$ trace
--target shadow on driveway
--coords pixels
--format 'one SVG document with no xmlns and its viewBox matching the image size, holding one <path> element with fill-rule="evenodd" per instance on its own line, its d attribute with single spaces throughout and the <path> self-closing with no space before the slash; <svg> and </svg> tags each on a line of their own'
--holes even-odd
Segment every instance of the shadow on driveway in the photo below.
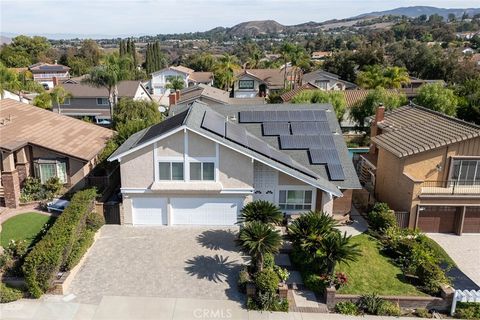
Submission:
<svg viewBox="0 0 480 320">
<path fill-rule="evenodd" d="M 237 251 L 238 249 L 235 244 L 235 240 L 237 235 L 237 233 L 231 230 L 223 229 L 216 230 L 209 230 L 205 231 L 198 235 L 196 239 L 199 244 L 208 249 L 215 250 Z"/>
</svg>

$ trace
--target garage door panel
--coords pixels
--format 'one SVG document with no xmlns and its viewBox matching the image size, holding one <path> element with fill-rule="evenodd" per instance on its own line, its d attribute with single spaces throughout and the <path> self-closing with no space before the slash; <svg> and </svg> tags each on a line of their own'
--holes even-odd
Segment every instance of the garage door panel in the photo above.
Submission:
<svg viewBox="0 0 480 320">
<path fill-rule="evenodd" d="M 453 233 L 455 230 L 455 221 L 457 209 L 454 207 L 434 206 L 429 207 L 425 207 L 425 210 L 420 211 L 418 223 L 418 227 L 421 231 L 425 232 L 438 233 Z"/>
<path fill-rule="evenodd" d="M 132 221 L 134 225 L 163 225 L 167 224 L 167 202 L 166 198 L 134 198 L 132 201 L 133 205 L 132 214 Z"/>
<path fill-rule="evenodd" d="M 237 198 L 214 199 L 202 198 L 171 198 L 172 212 L 172 224 L 179 225 L 234 225 L 238 219 L 238 213 L 241 208 L 242 200 Z"/>
<path fill-rule="evenodd" d="M 467 208 L 464 221 L 463 230 L 464 233 L 480 233 L 480 207 L 476 208 L 472 208 Z"/>
</svg>

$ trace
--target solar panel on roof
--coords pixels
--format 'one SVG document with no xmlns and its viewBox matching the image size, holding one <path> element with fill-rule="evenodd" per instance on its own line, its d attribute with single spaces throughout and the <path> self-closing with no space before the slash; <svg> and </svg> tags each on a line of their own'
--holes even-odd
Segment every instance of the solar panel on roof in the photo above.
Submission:
<svg viewBox="0 0 480 320">
<path fill-rule="evenodd" d="M 247 133 L 244 127 L 238 125 L 231 122 L 227 122 L 226 127 L 226 138 L 227 138 L 232 141 L 242 145 L 244 146 L 248 146 Z"/>
<path fill-rule="evenodd" d="M 206 111 L 202 122 L 201 127 L 219 135 L 223 137 L 225 136 L 225 118 L 217 113 Z"/>
<path fill-rule="evenodd" d="M 278 135 L 289 135 L 290 133 L 290 124 L 287 122 L 266 122 L 262 124 L 263 131 L 263 135 L 267 136 Z"/>
<path fill-rule="evenodd" d="M 336 148 L 333 137 L 332 135 L 320 135 L 318 136 L 320 143 L 321 147 L 325 149 L 336 149 Z"/>
<path fill-rule="evenodd" d="M 268 144 L 265 142 L 259 139 L 257 139 L 251 136 L 248 136 L 247 139 L 248 143 L 248 147 L 253 150 L 260 153 L 261 154 L 268 157 L 271 157 L 271 148 L 269 148 Z"/>
<path fill-rule="evenodd" d="M 263 111 L 252 111 L 252 118 L 251 122 L 263 122 L 265 117 L 265 112 Z"/>
<path fill-rule="evenodd" d="M 289 112 L 287 111 L 277 111 L 277 121 L 289 121 L 290 117 L 289 119 Z"/>
<path fill-rule="evenodd" d="M 308 135 L 280 135 L 280 143 L 281 149 L 301 149 L 318 148 L 322 148 L 322 142 L 321 138 L 324 136 Z"/>
<path fill-rule="evenodd" d="M 276 122 L 277 120 L 277 111 L 267 111 L 269 112 L 264 112 L 263 119 L 262 121 L 267 122 Z"/>
<path fill-rule="evenodd" d="M 252 122 L 253 116 L 253 112 L 251 111 L 243 111 L 239 112 L 239 122 L 245 123 Z"/>
<path fill-rule="evenodd" d="M 329 164 L 327 165 L 329 176 L 330 176 L 330 180 L 338 181 L 339 180 L 345 180 L 345 176 L 342 165 L 340 164 Z"/>
<path fill-rule="evenodd" d="M 188 109 L 184 111 L 166 119 L 163 121 L 150 127 L 139 140 L 136 144 L 137 145 L 141 144 L 147 141 L 157 137 L 169 131 L 182 125 L 188 113 Z"/>
<path fill-rule="evenodd" d="M 323 135 L 327 135 L 331 134 L 330 129 L 327 122 L 293 122 L 291 123 L 292 133 L 294 135 L 317 135 L 321 134 Z"/>
<path fill-rule="evenodd" d="M 327 121 L 327 119 L 326 114 L 324 110 L 315 110 L 313 111 L 314 113 L 315 121 Z"/>
<path fill-rule="evenodd" d="M 340 159 L 338 155 L 337 150 L 333 149 L 323 149 L 311 148 L 310 150 L 309 148 L 310 159 L 312 164 L 330 164 L 334 165 L 336 164 L 340 164 Z"/>
</svg>

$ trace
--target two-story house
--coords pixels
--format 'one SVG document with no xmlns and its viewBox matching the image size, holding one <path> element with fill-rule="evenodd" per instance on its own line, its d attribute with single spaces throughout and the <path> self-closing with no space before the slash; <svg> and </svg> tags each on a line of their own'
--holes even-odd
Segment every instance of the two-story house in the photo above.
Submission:
<svg viewBox="0 0 480 320">
<path fill-rule="evenodd" d="M 52 106 L 54 112 L 77 118 L 88 118 L 98 124 L 109 124 L 111 119 L 110 110 L 108 90 L 105 88 L 99 88 L 76 81 L 70 80 L 60 84 L 70 96 L 61 104 Z M 153 101 L 148 91 L 140 81 L 121 81 L 118 85 L 118 99 L 129 98 L 135 100 L 142 100 Z"/>
<path fill-rule="evenodd" d="M 159 96 L 164 95 L 168 96 L 171 90 L 167 88 L 167 86 L 173 78 L 181 78 L 184 82 L 184 87 L 187 87 L 199 84 L 203 84 L 211 86 L 213 83 L 214 78 L 212 72 L 197 72 L 189 68 L 182 66 L 171 66 L 155 72 L 151 74 L 151 79 L 147 85 L 153 95 Z"/>
<path fill-rule="evenodd" d="M 277 92 L 283 90 L 285 87 L 285 81 L 289 86 L 296 87 L 300 81 L 301 77 L 301 70 L 297 68 L 287 67 L 287 71 L 285 75 L 285 68 L 273 69 L 247 69 L 241 70 L 236 73 L 236 79 L 232 91 L 232 97 L 237 98 L 245 98 L 266 97 L 271 93 Z"/>
<path fill-rule="evenodd" d="M 46 89 L 51 89 L 59 83 L 70 78 L 69 72 L 70 68 L 66 66 L 59 64 L 58 65 L 56 60 L 54 64 L 42 63 L 37 63 L 29 66 L 29 70 L 33 75 L 33 80 L 44 85 Z"/>
<path fill-rule="evenodd" d="M 305 84 L 310 83 L 316 86 L 322 90 L 330 91 L 331 90 L 352 90 L 357 89 L 358 86 L 355 84 L 341 79 L 338 75 L 319 69 L 314 71 L 304 74 L 302 78 L 302 83 Z"/>
<path fill-rule="evenodd" d="M 457 233 L 480 232 L 480 127 L 417 105 L 410 104 L 396 109 L 390 112 L 385 112 L 383 107 L 378 108 L 371 130 L 372 142 L 370 153 L 362 156 L 361 180 L 373 193 L 376 199 L 387 203 L 396 211 L 407 213 L 400 223 L 403 227 L 418 228 L 425 232 Z"/>
<path fill-rule="evenodd" d="M 332 107 L 328 104 L 304 105 L 209 106 L 198 102 L 188 106 L 174 108 L 171 116 L 162 122 L 140 131 L 133 135 L 110 156 L 109 161 L 120 161 L 121 189 L 123 197 L 123 223 L 137 225 L 233 225 L 238 222 L 239 212 L 247 202 L 259 199 L 275 203 L 288 215 L 294 215 L 311 210 L 320 210 L 332 215 L 344 217 L 350 211 L 352 190 L 361 188 Z"/>
<path fill-rule="evenodd" d="M 20 191 L 24 185 L 26 178 L 32 176 L 37 178 L 44 184 L 50 177 L 56 177 L 69 189 L 77 189 L 85 187 L 85 178 L 96 165 L 98 156 L 102 151 L 107 140 L 114 135 L 114 131 L 73 118 L 53 113 L 47 110 L 9 99 L 0 100 L 0 169 L 1 173 L 0 186 L 0 196 L 7 207 L 14 208 L 19 207 Z"/>
</svg>

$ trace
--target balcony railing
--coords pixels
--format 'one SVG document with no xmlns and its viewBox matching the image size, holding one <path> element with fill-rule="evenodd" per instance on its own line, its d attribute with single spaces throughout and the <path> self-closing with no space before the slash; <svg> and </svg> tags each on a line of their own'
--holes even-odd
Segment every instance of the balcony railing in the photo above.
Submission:
<svg viewBox="0 0 480 320">
<path fill-rule="evenodd" d="M 449 180 L 445 181 L 426 181 L 422 183 L 421 189 L 421 193 L 425 195 L 476 195 L 480 196 L 480 181 L 460 181 Z"/>
</svg>

